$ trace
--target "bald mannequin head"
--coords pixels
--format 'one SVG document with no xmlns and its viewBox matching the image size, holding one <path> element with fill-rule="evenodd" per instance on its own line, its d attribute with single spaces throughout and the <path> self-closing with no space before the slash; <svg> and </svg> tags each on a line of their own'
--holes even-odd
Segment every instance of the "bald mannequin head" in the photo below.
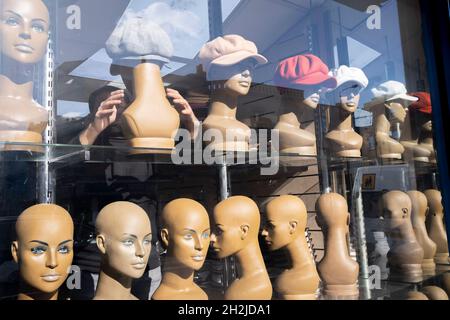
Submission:
<svg viewBox="0 0 450 320">
<path fill-rule="evenodd" d="M 6 57 L 24 64 L 34 64 L 40 61 L 46 52 L 49 35 L 50 18 L 48 9 L 44 3 L 40 0 L 0 0 L 0 14 L 4 23 L 0 24 L 0 46 L 1 54 Z"/>
<path fill-rule="evenodd" d="M 307 220 L 307 210 L 302 200 L 295 196 L 285 195 L 277 198 L 268 203 L 266 210 L 266 214 L 267 220 L 262 232 L 262 234 L 270 250 L 277 250 L 287 245 L 300 236 L 304 236 Z"/>
<path fill-rule="evenodd" d="M 73 257 L 73 239 L 74 227 L 72 219 L 69 213 L 64 209 L 56 205 L 50 204 L 40 204 L 31 207 L 22 212 L 16 223 L 16 241 L 13 242 L 11 248 L 13 258 L 19 265 L 19 269 L 22 281 L 30 287 L 35 289 L 40 292 L 49 293 L 55 292 L 64 282 L 69 272 Z"/>
<path fill-rule="evenodd" d="M 442 196 L 440 191 L 434 189 L 430 189 L 425 191 L 424 190 L 425 197 L 426 196 L 429 208 L 430 214 L 435 214 L 433 215 L 439 214 L 443 214 Z"/>
<path fill-rule="evenodd" d="M 97 237 L 96 239 L 97 245 L 102 255 L 102 268 L 111 269 L 118 273 L 131 278 L 140 278 L 144 273 L 148 260 L 151 248 L 151 241 L 152 237 L 150 221 L 147 214 L 142 208 L 135 204 L 128 202 L 115 202 L 108 205 L 101 210 L 96 220 Z"/>
<path fill-rule="evenodd" d="M 382 213 L 382 217 L 387 221 L 391 228 L 397 227 L 411 220 L 411 212 L 412 206 L 411 201 L 408 195 L 401 191 L 390 191 L 382 196 L 380 201 Z"/>
<path fill-rule="evenodd" d="M 198 270 L 202 267 L 205 260 L 210 240 L 210 226 L 208 213 L 204 207 L 199 203 L 190 199 L 177 199 L 167 204 L 164 208 L 161 217 L 162 221 L 161 238 L 164 245 L 168 251 L 168 257 L 173 258 L 176 262 L 189 269 Z"/>
<path fill-rule="evenodd" d="M 260 213 L 258 207 L 254 201 L 249 198 L 242 196 L 235 196 L 218 203 L 214 209 L 214 223 L 215 225 L 211 240 L 214 249 L 220 258 L 228 257 L 235 254 L 250 244 L 254 243 L 258 243 L 258 237 L 260 222 Z"/>
<path fill-rule="evenodd" d="M 321 228 L 325 230 L 331 227 L 344 227 L 348 226 L 349 222 L 349 215 L 347 202 L 345 198 L 339 194 L 335 193 L 328 193 L 320 196 L 316 203 L 316 209 L 317 213 L 316 220 L 318 224 Z"/>
<path fill-rule="evenodd" d="M 413 219 L 419 219 L 424 221 L 426 217 L 428 210 L 428 205 L 426 196 L 422 192 L 416 191 L 408 191 L 407 193 L 411 201 L 412 208 L 411 213 Z"/>
</svg>

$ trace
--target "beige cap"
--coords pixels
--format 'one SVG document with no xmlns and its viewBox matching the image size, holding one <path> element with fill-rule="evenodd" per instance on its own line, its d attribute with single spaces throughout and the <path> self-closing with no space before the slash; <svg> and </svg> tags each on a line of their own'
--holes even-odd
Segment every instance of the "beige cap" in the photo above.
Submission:
<svg viewBox="0 0 450 320">
<path fill-rule="evenodd" d="M 255 59 L 260 64 L 265 64 L 269 61 L 265 57 L 259 54 L 255 43 L 249 41 L 238 35 L 225 35 L 225 36 L 217 38 L 205 44 L 201 49 L 199 55 L 200 60 L 203 66 L 204 71 L 208 73 L 211 65 L 230 66 L 251 58 Z"/>
</svg>

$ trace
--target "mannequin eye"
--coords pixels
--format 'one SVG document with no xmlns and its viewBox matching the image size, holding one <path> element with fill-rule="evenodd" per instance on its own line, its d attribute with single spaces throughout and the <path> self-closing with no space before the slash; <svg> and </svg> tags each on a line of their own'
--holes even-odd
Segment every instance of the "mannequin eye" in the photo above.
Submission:
<svg viewBox="0 0 450 320">
<path fill-rule="evenodd" d="M 216 228 L 215 233 L 218 237 L 219 236 L 223 234 L 223 230 L 222 230 L 218 228 Z"/>
<path fill-rule="evenodd" d="M 12 17 L 5 19 L 5 24 L 12 26 L 18 26 L 19 24 L 19 20 L 13 17 Z"/>
<path fill-rule="evenodd" d="M 69 247 L 65 246 L 63 246 L 59 248 L 58 251 L 59 253 L 64 254 L 68 254 L 70 251 Z"/>
<path fill-rule="evenodd" d="M 210 236 L 209 232 L 205 232 L 202 234 L 202 238 L 205 239 L 209 238 Z"/>
<path fill-rule="evenodd" d="M 32 25 L 32 29 L 37 32 L 40 33 L 44 33 L 46 31 L 44 26 L 42 24 L 36 23 Z"/>
<path fill-rule="evenodd" d="M 193 239 L 193 235 L 189 233 L 184 235 L 184 239 L 189 240 Z"/>
<path fill-rule="evenodd" d="M 134 240 L 132 239 L 127 239 L 121 242 L 126 246 L 130 246 L 134 245 Z"/>
<path fill-rule="evenodd" d="M 38 255 L 43 254 L 46 250 L 47 252 L 47 248 L 42 246 L 37 246 L 39 247 L 35 247 L 31 249 L 31 252 L 36 255 Z"/>
<path fill-rule="evenodd" d="M 147 246 L 147 245 L 151 245 L 151 239 L 145 239 L 143 242 L 143 244 Z"/>
</svg>

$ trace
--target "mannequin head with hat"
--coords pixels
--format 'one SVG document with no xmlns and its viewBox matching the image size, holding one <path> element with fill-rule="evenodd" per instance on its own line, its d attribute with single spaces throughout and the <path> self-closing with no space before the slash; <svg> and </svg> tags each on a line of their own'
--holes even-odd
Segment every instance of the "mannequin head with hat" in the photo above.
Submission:
<svg viewBox="0 0 450 320">
<path fill-rule="evenodd" d="M 336 87 L 336 80 L 328 74 L 329 70 L 323 61 L 318 57 L 312 54 L 307 54 L 289 57 L 283 60 L 278 65 L 274 78 L 274 82 L 284 99 L 296 104 L 298 106 L 303 105 L 313 109 L 316 109 L 320 101 L 320 96 L 324 88 L 332 88 Z"/>
<path fill-rule="evenodd" d="M 416 97 L 419 99 L 408 107 L 410 115 L 411 123 L 411 127 L 415 129 L 412 133 L 414 138 L 418 139 L 420 137 L 420 133 L 425 133 L 432 132 L 432 110 L 431 97 L 429 93 L 425 92 L 415 92 L 410 95 Z"/>
<path fill-rule="evenodd" d="M 215 141 L 208 146 L 213 150 L 218 151 L 248 151 L 251 134 L 250 128 L 245 124 L 236 119 L 238 103 L 238 98 L 248 94 L 253 80 L 252 76 L 254 68 L 258 65 L 267 63 L 267 59 L 258 53 L 258 49 L 254 43 L 238 35 L 226 35 L 217 38 L 205 44 L 200 50 L 199 57 L 204 70 L 210 83 L 211 94 L 209 115 L 203 123 L 203 129 L 205 133 L 208 131 L 214 132 Z"/>
</svg>

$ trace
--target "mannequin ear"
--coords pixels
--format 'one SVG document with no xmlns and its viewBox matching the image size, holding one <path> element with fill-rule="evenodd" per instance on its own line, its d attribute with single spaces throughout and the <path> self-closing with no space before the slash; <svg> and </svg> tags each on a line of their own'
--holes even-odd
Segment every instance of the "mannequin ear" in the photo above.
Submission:
<svg viewBox="0 0 450 320">
<path fill-rule="evenodd" d="M 18 251 L 19 251 L 18 247 L 18 243 L 17 241 L 13 241 L 11 245 L 11 253 L 14 261 L 17 263 L 19 262 L 19 258 Z"/>
<path fill-rule="evenodd" d="M 96 236 L 96 243 L 98 248 L 102 254 L 106 254 L 106 240 L 104 235 L 100 234 Z"/>
<path fill-rule="evenodd" d="M 168 229 L 164 228 L 161 231 L 161 239 L 163 244 L 165 248 L 167 248 L 169 244 L 169 233 Z"/>
<path fill-rule="evenodd" d="M 289 234 L 291 234 L 291 235 L 296 231 L 298 223 L 298 221 L 294 220 L 293 220 L 289 222 Z"/>
<path fill-rule="evenodd" d="M 240 230 L 241 228 L 241 240 L 244 240 L 247 236 L 249 232 L 250 227 L 248 226 L 250 225 L 241 225 Z"/>
</svg>

